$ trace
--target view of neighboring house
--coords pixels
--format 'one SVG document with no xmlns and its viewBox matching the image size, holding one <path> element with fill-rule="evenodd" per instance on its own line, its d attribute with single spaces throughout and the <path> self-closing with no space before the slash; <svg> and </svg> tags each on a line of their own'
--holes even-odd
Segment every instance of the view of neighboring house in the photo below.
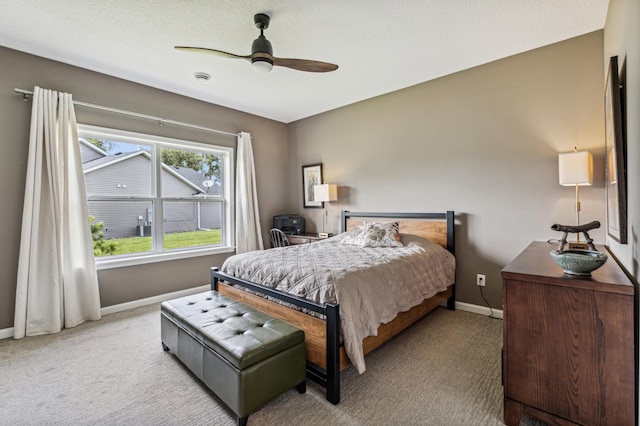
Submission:
<svg viewBox="0 0 640 426">
<path fill-rule="evenodd" d="M 150 153 L 143 149 L 127 152 L 110 153 L 81 138 L 80 147 L 87 194 L 89 198 L 89 214 L 95 217 L 95 223 L 103 222 L 105 239 L 141 236 L 150 236 L 154 218 L 152 201 L 148 200 L 152 190 L 151 158 Z M 168 165 L 162 165 L 161 190 L 163 195 L 173 199 L 164 203 L 164 233 L 170 233 L 220 228 L 222 214 L 221 203 L 202 203 L 197 201 L 197 197 L 220 196 L 221 184 L 214 178 L 210 178 L 191 168 Z M 95 200 L 95 197 L 110 197 L 109 200 Z"/>
</svg>

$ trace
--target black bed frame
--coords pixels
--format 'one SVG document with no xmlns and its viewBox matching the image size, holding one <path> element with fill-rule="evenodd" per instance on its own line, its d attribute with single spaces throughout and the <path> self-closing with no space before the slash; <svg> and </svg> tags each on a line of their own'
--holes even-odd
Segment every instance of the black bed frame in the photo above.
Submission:
<svg viewBox="0 0 640 426">
<path fill-rule="evenodd" d="M 340 401 L 340 328 L 339 305 L 330 303 L 326 304 L 315 302 L 273 289 L 264 287 L 255 283 L 220 272 L 217 267 L 212 267 L 211 272 L 211 289 L 217 291 L 219 280 L 239 286 L 276 299 L 320 314 L 325 317 L 327 342 L 326 351 L 326 370 L 319 367 L 307 361 L 307 376 L 327 389 L 327 400 L 337 405 Z M 342 211 L 341 218 L 343 233 L 347 228 L 347 219 L 352 218 L 427 219 L 446 219 L 447 227 L 447 250 L 455 255 L 454 225 L 455 219 L 453 210 L 445 213 L 391 213 L 369 212 L 356 212 Z M 451 310 L 455 309 L 455 284 L 452 295 L 447 301 L 447 308 Z"/>
</svg>

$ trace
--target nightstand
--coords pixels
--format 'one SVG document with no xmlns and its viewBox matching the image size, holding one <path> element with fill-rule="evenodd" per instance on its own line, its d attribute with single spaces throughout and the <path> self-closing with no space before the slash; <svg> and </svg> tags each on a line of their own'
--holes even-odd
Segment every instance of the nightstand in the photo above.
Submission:
<svg viewBox="0 0 640 426">
<path fill-rule="evenodd" d="M 318 233 L 303 233 L 305 234 L 287 235 L 287 239 L 288 239 L 290 244 L 293 245 L 306 244 L 316 242 L 324 238 L 320 238 Z"/>
</svg>

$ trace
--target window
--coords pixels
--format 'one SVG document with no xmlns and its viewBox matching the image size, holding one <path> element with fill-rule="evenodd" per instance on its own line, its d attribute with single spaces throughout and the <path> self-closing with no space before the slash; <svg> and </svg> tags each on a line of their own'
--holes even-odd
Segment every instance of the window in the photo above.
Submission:
<svg viewBox="0 0 640 426">
<path fill-rule="evenodd" d="M 99 269 L 222 252 L 232 251 L 232 163 L 233 150 L 228 148 L 98 127 L 79 125 L 79 141 L 87 194 L 87 200 L 94 241 L 94 252 Z"/>
</svg>

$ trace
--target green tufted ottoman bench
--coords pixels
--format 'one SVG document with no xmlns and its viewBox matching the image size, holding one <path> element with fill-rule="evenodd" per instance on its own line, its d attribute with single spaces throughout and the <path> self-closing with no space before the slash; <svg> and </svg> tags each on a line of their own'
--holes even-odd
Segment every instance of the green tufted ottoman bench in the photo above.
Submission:
<svg viewBox="0 0 640 426">
<path fill-rule="evenodd" d="M 212 291 L 202 293 L 163 302 L 161 306 L 161 339 L 164 350 L 170 350 L 238 416 L 238 425 L 245 425 L 250 414 L 284 391 L 295 386 L 301 394 L 306 391 L 305 372 L 306 361 L 305 356 L 304 331 L 253 308 Z"/>
</svg>

